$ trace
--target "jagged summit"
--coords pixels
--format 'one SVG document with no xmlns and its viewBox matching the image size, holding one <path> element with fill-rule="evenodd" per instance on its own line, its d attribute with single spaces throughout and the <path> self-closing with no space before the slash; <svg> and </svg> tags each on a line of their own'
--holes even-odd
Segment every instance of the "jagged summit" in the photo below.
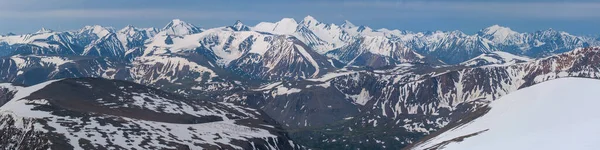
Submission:
<svg viewBox="0 0 600 150">
<path fill-rule="evenodd" d="M 305 25 L 315 25 L 319 23 L 320 22 L 313 17 L 309 15 L 307 16 L 303 19 L 301 23 Z"/>
<path fill-rule="evenodd" d="M 128 25 L 126 26 L 122 29 L 119 31 L 126 30 L 137 29 L 135 28 L 138 28 L 132 25 Z"/>
<path fill-rule="evenodd" d="M 343 24 L 341 26 L 345 28 L 351 28 L 356 27 L 354 24 L 347 20 L 345 20 Z"/>
<path fill-rule="evenodd" d="M 237 26 L 244 25 L 241 20 L 236 20 L 236 23 L 235 21 L 234 26 Z"/>
<path fill-rule="evenodd" d="M 81 30 L 81 31 L 92 30 L 107 30 L 112 31 L 112 27 L 107 27 L 100 25 L 86 25 L 88 26 L 84 26 Z"/>
<path fill-rule="evenodd" d="M 162 33 L 166 35 L 172 35 L 181 36 L 198 33 L 202 32 L 202 29 L 191 24 L 183 21 L 179 19 L 174 19 L 170 22 L 164 27 L 163 28 L 161 32 Z"/>
<path fill-rule="evenodd" d="M 138 29 L 138 28 L 132 25 L 128 25 L 117 32 L 122 33 L 124 33 L 129 34 L 127 33 L 131 34 L 137 31 Z"/>
<path fill-rule="evenodd" d="M 482 29 L 476 35 L 469 35 L 456 31 L 413 32 L 390 29 L 374 29 L 367 26 L 357 26 L 346 19 L 341 25 L 321 23 L 311 15 L 307 15 L 298 22 L 293 18 L 284 18 L 274 22 L 262 22 L 253 27 L 245 25 L 239 20 L 233 24 L 225 27 L 235 31 L 255 31 L 259 34 L 288 35 L 295 37 L 320 54 L 324 54 L 352 43 L 353 39 L 369 36 L 377 36 L 391 39 L 392 44 L 396 42 L 407 49 L 411 49 L 422 55 L 433 55 L 444 62 L 451 64 L 458 64 L 483 54 L 499 50 L 530 57 L 538 57 L 566 51 L 578 47 L 582 47 L 600 45 L 599 41 L 593 38 L 585 38 L 554 30 L 545 30 L 529 33 L 518 33 L 507 27 L 495 25 Z M 139 28 L 128 26 L 118 31 L 119 39 L 123 45 L 132 45 L 131 40 L 136 47 L 149 46 L 152 50 L 154 45 L 146 45 L 155 41 L 164 41 L 168 34 L 175 43 L 184 36 L 200 33 L 205 30 L 179 19 L 173 19 L 160 30 L 152 28 Z M 80 47 L 86 47 L 93 41 L 116 31 L 98 25 L 93 26 L 87 26 L 78 33 L 73 33 L 77 39 L 71 43 Z M 169 51 L 173 49 L 188 50 L 195 48 L 199 45 L 196 39 L 175 44 L 170 48 L 162 49 Z M 10 39 L 4 40 L 11 45 L 17 43 L 25 43 L 35 41 L 34 39 L 47 39 L 46 35 L 39 34 L 35 37 L 23 37 L 23 39 Z M 231 36 L 232 40 L 241 41 L 250 37 L 248 32 Z M 233 48 L 237 51 L 247 51 L 239 47 L 217 47 L 227 53 Z M 71 37 L 66 34 L 59 37 L 67 42 Z M 37 46 L 48 47 L 45 43 L 35 42 Z M 64 46 L 70 49 L 79 49 L 76 47 Z M 210 41 L 201 46 L 210 45 Z M 166 36 L 157 38 L 155 35 Z M 66 42 L 61 45 L 70 45 Z M 258 37 L 254 34 L 253 38 Z"/>
<path fill-rule="evenodd" d="M 78 34 L 83 35 L 94 35 L 100 38 L 104 37 L 112 33 L 114 33 L 114 31 L 113 29 L 109 27 L 105 27 L 100 25 L 94 25 L 90 26 L 86 26 L 80 30 L 79 30 Z"/>
<path fill-rule="evenodd" d="M 520 56 L 500 51 L 495 51 L 495 52 L 483 54 L 470 60 L 466 61 L 460 64 L 462 65 L 476 67 L 474 66 L 495 65 L 511 65 L 516 63 L 520 63 L 525 62 L 533 60 L 532 59 L 522 56 Z"/>
<path fill-rule="evenodd" d="M 251 28 L 242 23 L 242 21 L 238 20 L 231 26 L 230 27 L 235 31 L 249 31 L 250 29 Z"/>
<path fill-rule="evenodd" d="M 253 30 L 263 32 L 265 32 L 277 34 L 293 34 L 296 30 L 298 27 L 298 23 L 295 19 L 291 18 L 284 18 L 279 21 L 274 23 L 270 22 L 261 22 L 257 24 L 257 25 L 253 27 Z"/>
<path fill-rule="evenodd" d="M 194 25 L 185 22 L 179 19 L 175 19 L 171 20 L 167 25 L 164 26 L 166 27 L 163 27 L 163 30 L 168 30 L 166 29 L 172 28 L 178 26 L 192 26 Z"/>
<path fill-rule="evenodd" d="M 37 33 L 46 33 L 55 32 L 53 30 L 45 28 L 46 27 L 42 27 L 41 29 L 36 32 Z"/>
</svg>

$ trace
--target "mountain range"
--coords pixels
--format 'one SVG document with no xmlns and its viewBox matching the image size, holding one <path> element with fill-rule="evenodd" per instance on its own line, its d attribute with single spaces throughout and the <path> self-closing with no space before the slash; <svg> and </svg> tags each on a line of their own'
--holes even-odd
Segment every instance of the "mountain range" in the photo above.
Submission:
<svg viewBox="0 0 600 150">
<path fill-rule="evenodd" d="M 597 39 L 549 29 L 528 33 L 520 33 L 496 24 L 471 35 L 458 31 L 417 32 L 383 29 L 372 29 L 367 26 L 358 26 L 346 21 L 340 25 L 323 23 L 308 15 L 299 22 L 288 17 L 276 22 L 263 22 L 251 27 L 237 20 L 233 25 L 207 29 L 175 19 L 162 28 L 140 28 L 129 26 L 119 30 L 96 25 L 72 31 L 55 31 L 43 28 L 36 33 L 0 36 L 0 81 L 12 84 L 0 84 L 0 121 L 7 125 L 0 129 L 19 139 L 27 139 L 31 146 L 65 149 L 93 147 L 98 148 L 137 148 L 194 149 L 198 148 L 249 149 L 401 149 L 479 112 L 486 112 L 488 104 L 509 93 L 549 80 L 566 77 L 600 78 L 600 43 Z M 16 142 L 14 137 L 1 141 L 4 148 L 27 148 L 25 143 L 7 144 Z M 152 139 L 122 130 L 124 125 L 137 127 Z M 193 132 L 212 125 L 228 127 L 217 132 Z M 170 131 L 180 126 L 190 127 L 189 131 Z M 64 126 L 80 122 L 91 123 L 78 126 Z M 95 136 L 115 132 L 120 134 L 108 136 Z M 206 143 L 196 143 L 191 139 L 198 138 Z M 111 140 L 126 141 L 119 144 Z M 164 117 L 147 117 L 151 114 Z"/>
<path fill-rule="evenodd" d="M 310 49 L 309 52 L 314 52 L 340 61 L 347 65 L 352 65 L 378 67 L 410 62 L 440 63 L 449 65 L 457 64 L 482 54 L 497 51 L 501 51 L 533 58 L 539 58 L 568 51 L 580 47 L 599 46 L 598 40 L 592 37 L 577 36 L 564 32 L 551 29 L 537 31 L 530 33 L 521 33 L 514 31 L 507 27 L 496 25 L 483 29 L 472 36 L 459 31 L 445 31 L 417 32 L 383 29 L 372 29 L 367 26 L 357 26 L 347 21 L 340 25 L 322 23 L 309 15 L 299 22 L 291 18 L 285 18 L 275 23 L 267 22 L 262 22 L 254 26 L 246 26 L 240 20 L 229 26 L 206 29 L 175 19 L 162 28 L 139 28 L 128 26 L 118 31 L 110 27 L 95 26 L 87 26 L 79 30 L 74 31 L 58 32 L 44 28 L 35 33 L 20 35 L 3 35 L 0 39 L 1 47 L 6 50 L 1 55 L 20 54 L 51 54 L 91 56 L 99 56 L 130 60 L 140 56 L 197 51 L 201 49 L 213 56 L 220 66 L 230 66 L 233 60 L 240 59 L 243 55 L 256 54 L 262 54 L 273 45 L 278 45 L 277 41 L 278 35 L 284 35 L 293 38 Z"/>
</svg>

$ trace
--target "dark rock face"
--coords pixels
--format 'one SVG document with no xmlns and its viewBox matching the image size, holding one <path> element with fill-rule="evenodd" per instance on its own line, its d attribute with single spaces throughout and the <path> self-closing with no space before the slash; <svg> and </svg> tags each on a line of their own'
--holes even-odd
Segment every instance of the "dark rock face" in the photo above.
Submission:
<svg viewBox="0 0 600 150">
<path fill-rule="evenodd" d="M 36 149 L 49 147 L 63 149 L 85 148 L 104 149 L 193 149 L 202 148 L 211 149 L 215 148 L 232 149 L 236 148 L 249 149 L 301 149 L 301 147 L 292 143 L 276 122 L 260 111 L 230 104 L 186 99 L 186 98 L 152 88 L 124 81 L 89 78 L 65 79 L 49 83 L 38 90 L 23 98 L 11 100 L 10 107 L 1 109 L 0 121 L 7 126 L 0 128 L 3 134 L 0 146 L 4 149 L 21 149 L 29 147 Z M 7 113 L 16 111 L 23 113 Z M 32 89 L 28 87 L 24 91 Z"/>
<path fill-rule="evenodd" d="M 16 93 L 19 88 L 23 88 L 22 87 L 13 85 L 11 84 L 3 83 L 5 84 L 0 84 L 0 106 L 4 105 L 6 103 L 12 99 Z"/>
</svg>

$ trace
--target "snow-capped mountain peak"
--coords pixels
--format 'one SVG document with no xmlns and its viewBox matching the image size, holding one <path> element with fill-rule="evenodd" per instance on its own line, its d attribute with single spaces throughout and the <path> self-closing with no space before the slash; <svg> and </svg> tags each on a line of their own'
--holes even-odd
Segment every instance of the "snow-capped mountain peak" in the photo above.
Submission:
<svg viewBox="0 0 600 150">
<path fill-rule="evenodd" d="M 170 22 L 173 24 L 185 24 L 185 22 L 179 19 L 174 19 Z"/>
<path fill-rule="evenodd" d="M 282 20 L 276 23 L 274 29 L 273 27 L 273 31 L 280 33 L 286 34 L 290 34 L 296 31 L 296 29 L 298 26 L 298 24 L 295 19 L 291 18 L 283 18 Z"/>
<path fill-rule="evenodd" d="M 309 15 L 307 16 L 303 19 L 301 23 L 307 26 L 313 26 L 319 24 L 317 23 L 321 23 L 318 21 L 313 17 Z"/>
<path fill-rule="evenodd" d="M 347 20 L 345 20 L 343 24 L 340 26 L 343 28 L 352 28 L 356 27 L 354 24 Z"/>
<path fill-rule="evenodd" d="M 109 28 L 98 25 L 95 25 L 91 26 L 86 26 L 78 32 L 80 33 L 79 34 L 95 35 L 98 37 L 96 38 L 101 38 L 110 34 L 114 32 L 112 28 Z"/>
<path fill-rule="evenodd" d="M 503 33 L 512 32 L 516 32 L 514 31 L 508 27 L 501 26 L 496 24 L 497 25 L 493 25 L 482 30 L 485 33 L 489 34 L 493 34 L 497 32 Z"/>
<path fill-rule="evenodd" d="M 531 61 L 532 59 L 522 56 L 518 56 L 510 53 L 499 51 L 493 51 L 495 52 L 484 54 L 483 54 L 470 60 L 461 63 L 461 65 L 470 66 L 475 66 L 494 65 L 507 65 L 524 62 Z"/>
<path fill-rule="evenodd" d="M 510 39 L 519 35 L 519 33 L 507 27 L 505 27 L 498 25 L 493 25 L 480 31 L 480 34 L 485 37 L 493 41 L 498 43 L 502 43 Z"/>
<path fill-rule="evenodd" d="M 373 33 L 371 32 L 373 31 L 370 27 L 361 25 L 362 26 L 357 26 L 347 20 L 341 25 L 341 28 L 347 33 L 353 36 L 365 35 L 361 33 L 366 33 L 368 34 L 366 35 L 371 35 L 367 33 Z"/>
<path fill-rule="evenodd" d="M 127 26 L 117 32 L 120 33 L 131 35 L 135 34 L 135 33 L 138 29 L 135 27 L 131 25 L 129 25 Z"/>
<path fill-rule="evenodd" d="M 249 27 L 244 24 L 239 20 L 238 20 L 231 26 L 230 27 L 235 31 L 249 31 L 250 29 L 250 27 Z"/>
<path fill-rule="evenodd" d="M 293 18 L 283 18 L 278 22 L 276 23 L 282 26 L 293 26 L 298 24 L 297 21 Z"/>
<path fill-rule="evenodd" d="M 53 30 L 42 27 L 41 29 L 36 32 L 37 33 L 48 33 L 55 32 Z"/>
<path fill-rule="evenodd" d="M 122 34 L 128 35 L 129 36 L 133 36 L 138 33 L 140 32 L 144 32 L 150 36 L 150 37 L 157 33 L 158 31 L 158 29 L 154 28 L 139 28 L 132 25 L 129 25 L 125 27 L 117 32 L 117 33 Z"/>
<path fill-rule="evenodd" d="M 275 23 L 267 22 L 262 22 L 258 24 L 253 28 L 255 31 L 266 32 L 276 34 L 293 34 L 296 30 L 298 28 L 298 24 L 295 19 L 291 18 L 284 18 L 279 21 Z"/>
<path fill-rule="evenodd" d="M 181 36 L 198 33 L 202 32 L 202 29 L 191 24 L 183 21 L 179 19 L 174 19 L 164 27 L 163 28 L 161 32 L 162 34 L 167 35 L 172 35 Z"/>
</svg>

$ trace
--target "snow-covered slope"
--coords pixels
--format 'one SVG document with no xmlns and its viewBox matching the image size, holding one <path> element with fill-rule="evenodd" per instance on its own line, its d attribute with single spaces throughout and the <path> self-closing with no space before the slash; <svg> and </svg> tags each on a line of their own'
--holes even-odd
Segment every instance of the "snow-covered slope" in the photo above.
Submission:
<svg viewBox="0 0 600 150">
<path fill-rule="evenodd" d="M 103 149 L 107 148 L 124 149 L 208 149 L 212 148 L 229 149 L 300 149 L 287 137 L 286 133 L 281 131 L 277 124 L 259 111 L 227 103 L 219 103 L 195 100 L 191 100 L 155 89 L 128 82 L 102 79 L 81 78 L 50 81 L 29 87 L 19 89 L 11 100 L 0 108 L 0 132 L 0 147 L 10 149 Z"/>
<path fill-rule="evenodd" d="M 302 21 L 298 23 L 291 18 L 285 18 L 278 22 L 273 23 L 267 22 L 261 22 L 251 29 L 257 31 L 275 34 L 283 34 L 295 36 L 319 53 L 324 54 L 347 45 L 352 45 L 355 38 L 370 37 L 378 37 L 388 39 L 403 45 L 408 49 L 415 51 L 422 55 L 434 57 L 443 61 L 449 64 L 457 64 L 483 54 L 495 51 L 503 51 L 535 58 L 543 57 L 567 51 L 579 47 L 583 47 L 592 46 L 600 44 L 593 38 L 580 37 L 571 35 L 565 32 L 556 31 L 551 29 L 538 31 L 531 33 L 521 33 L 514 31 L 507 27 L 495 25 L 482 29 L 476 34 L 472 35 L 468 35 L 460 31 L 449 31 L 415 32 L 385 29 L 373 29 L 367 26 L 357 26 L 347 21 L 340 25 L 332 24 L 326 24 L 318 21 L 311 16 L 307 16 Z M 387 54 L 391 52 L 384 47 L 374 51 L 386 51 Z"/>
<path fill-rule="evenodd" d="M 160 87 L 164 90 L 168 90 L 175 93 L 188 96 L 189 94 L 194 92 L 201 93 L 213 92 L 222 94 L 227 91 L 236 88 L 242 88 L 240 87 L 236 87 L 228 77 L 230 75 L 217 66 L 213 65 L 203 57 L 199 57 L 196 55 L 155 55 L 151 56 L 144 56 L 134 59 L 129 69 L 128 67 L 129 77 L 124 79 L 130 79 L 134 82 L 155 87 Z"/>
<path fill-rule="evenodd" d="M 493 25 L 489 27 L 481 30 L 479 33 L 481 36 L 490 40 L 493 42 L 501 44 L 523 44 L 525 43 L 520 43 L 524 39 L 523 35 L 515 31 L 514 31 L 507 27 L 503 27 L 498 25 Z"/>
<path fill-rule="evenodd" d="M 296 37 L 306 44 L 314 49 L 318 52 L 322 54 L 342 46 L 347 42 L 352 39 L 353 35 L 349 35 L 342 27 L 334 24 L 327 24 L 320 22 L 311 16 L 306 16 L 303 20 L 298 23 L 292 18 L 285 18 L 279 21 L 274 23 L 268 22 L 262 22 L 251 28 L 256 31 L 262 32 L 273 33 L 271 34 L 291 35 Z"/>
<path fill-rule="evenodd" d="M 480 55 L 480 56 L 474 58 L 462 63 L 459 64 L 462 65 L 469 66 L 471 67 L 489 65 L 508 65 L 516 63 L 520 63 L 525 62 L 533 60 L 531 59 L 523 56 L 519 56 L 505 52 L 500 51 L 496 51 L 494 52 Z"/>
<path fill-rule="evenodd" d="M 273 23 L 267 22 L 262 22 L 253 27 L 252 29 L 256 31 L 267 32 L 277 34 L 293 34 L 298 26 L 298 23 L 292 18 L 283 18 L 281 21 Z"/>
<path fill-rule="evenodd" d="M 159 31 L 158 29 L 154 28 L 139 28 L 129 25 L 124 28 L 120 30 L 116 33 L 118 40 L 120 40 L 122 45 L 126 51 L 125 53 L 125 57 L 129 60 L 142 55 L 146 42 L 149 42 L 151 38 L 155 36 Z"/>
<path fill-rule="evenodd" d="M 239 20 L 238 20 L 231 26 L 228 27 L 232 29 L 235 31 L 247 31 L 251 30 L 250 27 L 244 24 Z"/>
<path fill-rule="evenodd" d="M 523 88 L 557 78 L 569 77 L 600 78 L 600 48 L 585 48 L 537 60 L 509 65 L 493 65 L 481 67 L 460 67 L 450 66 L 437 68 L 415 65 L 400 65 L 396 68 L 387 70 L 376 70 L 370 71 L 364 70 L 329 73 L 318 79 L 310 79 L 306 81 L 286 81 L 258 88 L 256 93 L 234 97 L 228 97 L 227 101 L 237 101 L 261 108 L 275 119 L 283 123 L 285 127 L 302 130 L 292 135 L 311 145 L 317 145 L 329 148 L 381 148 L 400 149 L 438 130 L 466 114 L 477 111 L 478 106 L 484 105 L 505 95 Z M 382 132 L 370 132 L 364 135 L 364 131 L 384 131 Z M 340 132 L 349 134 L 341 136 Z M 318 135 L 314 135 L 316 131 L 320 131 Z"/>
<path fill-rule="evenodd" d="M 255 31 L 238 31 L 232 27 L 223 27 L 206 30 L 201 33 L 179 37 L 173 36 L 155 36 L 144 52 L 144 57 L 158 55 L 165 56 L 170 55 L 187 54 L 192 53 L 202 55 L 211 62 L 211 66 L 231 69 L 236 73 L 250 77 L 266 79 L 299 78 L 307 78 L 314 77 L 318 74 L 334 68 L 326 57 L 315 52 L 296 38 L 288 35 L 275 35 L 263 33 Z"/>
<path fill-rule="evenodd" d="M 164 35 L 181 36 L 193 34 L 202 32 L 202 29 L 191 24 L 183 21 L 179 19 L 174 19 L 164 27 L 163 28 L 158 34 L 160 35 Z"/>
<path fill-rule="evenodd" d="M 294 37 L 285 35 L 279 36 L 271 36 L 270 39 L 268 48 L 263 51 L 252 50 L 230 64 L 229 68 L 244 76 L 252 78 L 269 79 L 303 79 L 316 77 L 327 72 L 336 69 L 325 56 L 320 55 Z"/>
<path fill-rule="evenodd" d="M 143 55 L 146 56 L 161 54 L 171 54 L 192 52 L 198 50 L 207 55 L 211 55 L 216 62 L 221 66 L 227 66 L 232 61 L 239 58 L 246 53 L 254 53 L 262 55 L 272 44 L 271 41 L 273 35 L 263 34 L 253 31 L 237 31 L 237 29 L 233 27 L 223 27 L 219 28 L 208 29 L 201 33 L 183 36 L 158 35 L 153 38 L 151 43 L 147 44 Z"/>
<path fill-rule="evenodd" d="M 115 33 L 110 33 L 100 38 L 93 41 L 87 46 L 85 48 L 82 54 L 82 55 L 87 56 L 97 56 L 101 57 L 120 58 L 125 58 L 126 48 L 120 41 Z"/>
<path fill-rule="evenodd" d="M 4 36 L 0 36 L 0 56 L 4 56 L 12 54 L 65 54 L 69 55 L 78 54 L 82 52 L 83 48 L 74 43 L 77 41 L 70 33 L 66 32 L 54 32 L 47 29 L 43 29 L 33 34 L 16 35 Z"/>
<path fill-rule="evenodd" d="M 54 79 L 81 77 L 94 77 L 117 78 L 125 79 L 121 72 L 121 68 L 125 68 L 123 63 L 111 61 L 106 58 L 85 57 L 77 56 L 59 56 L 29 55 L 15 55 L 13 56 L 0 58 L 0 82 L 20 83 L 19 84 L 31 85 Z"/>
<path fill-rule="evenodd" d="M 94 25 L 92 26 L 86 26 L 81 29 L 77 31 L 72 33 L 75 38 L 77 39 L 76 41 L 77 45 L 87 46 L 95 41 L 100 39 L 111 34 L 112 33 L 114 33 L 114 29 L 110 27 L 106 27 L 98 25 Z"/>
<path fill-rule="evenodd" d="M 374 67 L 375 68 L 386 66 L 391 66 L 403 63 L 421 63 L 425 62 L 425 57 L 405 46 L 400 42 L 380 36 L 365 36 L 356 39 L 341 48 L 328 52 L 326 55 L 337 59 L 349 65 Z"/>
<path fill-rule="evenodd" d="M 600 131 L 596 126 L 600 120 L 600 115 L 595 111 L 600 102 L 596 93 L 600 86 L 600 80 L 575 78 L 565 78 L 545 82 L 509 94 L 493 102 L 489 106 L 491 110 L 482 116 L 464 124 L 452 128 L 420 144 L 412 149 L 442 149 L 455 150 L 478 149 L 498 150 L 509 149 L 581 149 L 597 149 Z"/>
</svg>

